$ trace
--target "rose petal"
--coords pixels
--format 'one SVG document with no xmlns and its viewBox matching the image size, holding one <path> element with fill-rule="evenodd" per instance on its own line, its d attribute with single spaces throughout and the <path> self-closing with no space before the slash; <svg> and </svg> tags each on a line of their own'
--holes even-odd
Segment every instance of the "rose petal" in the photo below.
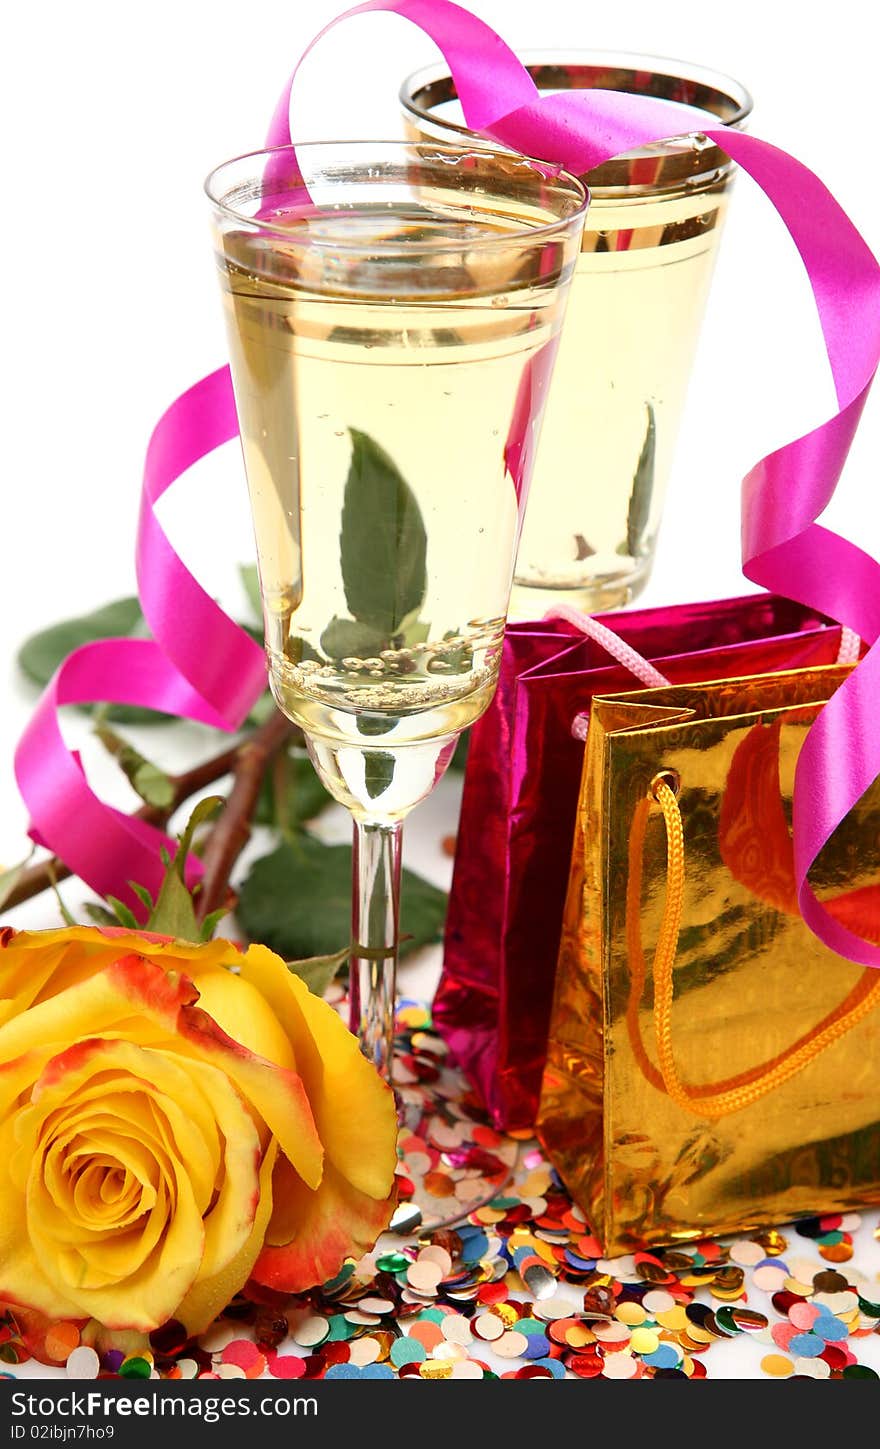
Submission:
<svg viewBox="0 0 880 1449">
<path fill-rule="evenodd" d="M 112 963 L 90 978 L 34 1007 L 0 1028 L 0 1061 L 10 1060 L 33 1048 L 42 1048 L 46 1062 L 71 1041 L 117 1027 L 144 1044 L 172 1044 L 181 1055 L 195 1055 L 228 1075 L 261 1116 L 305 1181 L 315 1187 L 321 1178 L 323 1153 L 306 1093 L 298 1075 L 261 1059 L 226 1035 L 207 1014 L 189 1005 L 197 999 L 197 989 L 189 979 L 171 972 L 143 957 L 130 955 Z"/>
<path fill-rule="evenodd" d="M 201 1273 L 175 1313 L 191 1336 L 203 1332 L 231 1300 L 243 1287 L 250 1276 L 255 1262 L 263 1245 L 266 1228 L 272 1211 L 272 1177 L 277 1155 L 277 1143 L 271 1142 L 263 1160 L 260 1172 L 256 1209 L 250 1234 L 235 1256 L 212 1275 Z"/>
<path fill-rule="evenodd" d="M 149 1034 L 150 1025 L 157 1040 L 167 1033 L 173 1034 L 181 1007 L 197 999 L 197 991 L 191 981 L 175 973 L 169 973 L 141 957 L 127 956 L 108 965 L 88 979 L 49 998 L 8 1022 L 0 1030 L 0 1061 L 8 1062 L 31 1050 L 53 1048 L 51 1055 L 84 1037 L 91 1037 L 125 1021 L 133 1031 L 133 1022 L 144 1022 L 138 1033 L 139 1041 Z"/>
<path fill-rule="evenodd" d="M 290 1070 L 296 1070 L 296 1062 L 291 1042 L 265 998 L 250 984 L 228 970 L 199 971 L 197 985 L 200 996 L 199 1004 L 226 1034 L 255 1054 Z"/>
<path fill-rule="evenodd" d="M 161 964 L 164 970 L 182 969 L 188 975 L 190 965 L 197 963 L 199 971 L 209 969 L 224 962 L 233 963 L 238 952 L 232 943 L 220 940 L 207 943 L 184 942 L 146 932 L 139 933 L 120 928 L 83 927 L 63 927 L 54 931 L 20 932 L 7 931 L 5 937 L 0 933 L 0 1003 L 6 999 L 22 1000 L 21 1009 L 89 979 L 99 970 L 128 954 L 140 955 Z"/>
<path fill-rule="evenodd" d="M 320 1188 L 312 1192 L 298 1179 L 285 1158 L 279 1158 L 273 1181 L 274 1208 L 265 1246 L 254 1267 L 253 1278 L 260 1284 L 287 1292 L 300 1292 L 330 1279 L 337 1273 L 346 1257 L 357 1257 L 372 1247 L 380 1233 L 387 1227 L 396 1203 L 393 1194 L 381 1202 L 357 1190 L 327 1161 Z"/>
<path fill-rule="evenodd" d="M 254 1243 L 254 1220 L 260 1200 L 260 1153 L 258 1133 L 252 1117 L 223 1073 L 201 1062 L 125 1041 L 101 1039 L 80 1043 L 50 1062 L 33 1092 L 32 1103 L 14 1115 L 20 1152 L 30 1150 L 31 1164 L 25 1224 L 13 1213 L 13 1239 L 0 1245 L 0 1290 L 49 1312 L 70 1316 L 70 1306 L 107 1324 L 150 1330 L 174 1314 L 181 1300 L 202 1281 L 217 1285 L 201 1297 L 211 1303 L 232 1282 L 234 1294 L 246 1280 L 263 1235 Z M 122 1232 L 95 1230 L 52 1198 L 46 1172 L 48 1154 L 42 1144 L 50 1132 L 67 1133 L 68 1143 L 112 1156 L 117 1133 L 129 1158 L 134 1147 L 133 1131 L 156 1165 L 162 1185 L 143 1224 Z M 23 1251 L 22 1232 L 53 1278 L 33 1274 L 33 1252 Z M 223 1138 L 222 1161 L 215 1151 L 218 1128 Z M 143 1177 L 145 1169 L 136 1152 L 133 1161 Z M 23 1264 L 32 1281 L 22 1282 Z"/>
<path fill-rule="evenodd" d="M 323 1168 L 323 1151 L 306 1091 L 299 1075 L 262 1059 L 225 1034 L 205 1012 L 196 1007 L 185 1007 L 179 1013 L 177 1050 L 184 1050 L 187 1046 L 203 1060 L 220 1068 L 239 1089 L 260 1115 L 299 1174 L 310 1187 L 316 1187 L 321 1180 Z"/>
<path fill-rule="evenodd" d="M 384 1201 L 391 1190 L 396 1163 L 396 1115 L 393 1094 L 360 1052 L 358 1043 L 330 1005 L 310 992 L 302 981 L 290 972 L 280 958 L 265 947 L 251 946 L 240 961 L 241 979 L 251 982 L 272 1007 L 292 1042 L 297 1064 L 327 1157 L 353 1186 L 375 1199 Z"/>
</svg>

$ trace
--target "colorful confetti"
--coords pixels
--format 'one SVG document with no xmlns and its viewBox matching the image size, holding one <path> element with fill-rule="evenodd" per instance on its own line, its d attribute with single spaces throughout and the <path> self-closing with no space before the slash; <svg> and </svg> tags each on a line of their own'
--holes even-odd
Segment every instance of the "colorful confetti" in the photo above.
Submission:
<svg viewBox="0 0 880 1449">
<path fill-rule="evenodd" d="M 201 1339 L 189 1340 L 182 1325 L 172 1322 L 146 1337 L 0 1309 L 0 1363 L 14 1376 L 15 1366 L 31 1359 L 71 1378 L 273 1379 L 704 1378 L 713 1373 L 713 1349 L 728 1344 L 724 1376 L 806 1379 L 877 1378 L 880 1364 L 880 1256 L 868 1273 L 853 1268 L 867 1233 L 871 1246 L 880 1229 L 865 1222 L 855 1212 L 803 1219 L 788 1227 L 756 1230 L 725 1242 L 703 1241 L 608 1260 L 537 1145 L 523 1134 L 507 1139 L 487 1126 L 447 1064 L 424 1007 L 405 1001 L 401 1010 L 400 1091 L 408 1106 L 400 1143 L 402 1185 L 432 1195 L 427 1216 L 406 1239 L 388 1233 L 373 1252 L 347 1264 L 330 1284 L 297 1298 L 267 1292 L 259 1304 L 239 1297 Z"/>
</svg>

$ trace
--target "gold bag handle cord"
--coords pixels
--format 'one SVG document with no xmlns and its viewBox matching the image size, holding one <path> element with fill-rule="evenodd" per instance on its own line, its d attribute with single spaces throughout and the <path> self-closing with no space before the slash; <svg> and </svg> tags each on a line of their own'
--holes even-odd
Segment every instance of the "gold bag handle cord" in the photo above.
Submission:
<svg viewBox="0 0 880 1449">
<path fill-rule="evenodd" d="M 652 783 L 651 794 L 637 805 L 630 833 L 626 915 L 626 929 L 631 971 L 631 988 L 626 1020 L 634 1051 L 645 1075 L 683 1109 L 703 1118 L 717 1120 L 753 1103 L 795 1075 L 873 1010 L 880 1000 L 880 971 L 867 968 L 846 998 L 813 1029 L 769 1061 L 724 1081 L 696 1086 L 683 1083 L 676 1067 L 672 1041 L 673 971 L 681 925 L 685 875 L 684 831 L 676 793 L 661 774 Z M 659 1072 L 647 1056 L 641 1038 L 638 1015 L 646 971 L 641 935 L 641 905 L 644 840 L 653 801 L 658 804 L 664 817 L 667 845 L 667 885 L 662 920 L 652 968 L 654 991 L 654 1024 L 658 1048 Z"/>
</svg>

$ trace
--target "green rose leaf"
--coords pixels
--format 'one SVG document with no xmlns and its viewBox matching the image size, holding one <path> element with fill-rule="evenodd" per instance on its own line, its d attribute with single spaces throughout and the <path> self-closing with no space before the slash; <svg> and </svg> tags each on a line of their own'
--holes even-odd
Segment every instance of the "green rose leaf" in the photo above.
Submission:
<svg viewBox="0 0 880 1449">
<path fill-rule="evenodd" d="M 393 781 L 395 765 L 395 755 L 387 751 L 365 751 L 363 755 L 365 770 L 365 788 L 370 799 L 375 800 L 385 792 Z"/>
<path fill-rule="evenodd" d="M 644 439 L 633 480 L 633 487 L 628 508 L 626 550 L 635 559 L 644 552 L 644 536 L 649 522 L 655 470 L 656 436 L 655 415 L 653 407 L 649 402 L 646 406 L 647 421 Z"/>
<path fill-rule="evenodd" d="M 416 497 L 389 455 L 369 435 L 351 428 L 352 456 L 344 494 L 340 538 L 342 575 L 346 601 L 353 619 L 373 629 L 384 640 L 390 640 L 410 616 L 415 616 L 423 603 L 427 585 L 426 562 L 426 532 Z"/>
<path fill-rule="evenodd" d="M 247 597 L 256 618 L 262 626 L 263 614 L 262 598 L 260 588 L 258 568 L 255 564 L 240 564 L 239 569 L 239 575 Z"/>
<path fill-rule="evenodd" d="M 287 962 L 288 970 L 302 980 L 313 994 L 322 997 L 348 960 L 349 952 L 348 947 L 329 955 L 314 957 L 299 961 Z"/>
<path fill-rule="evenodd" d="M 68 654 L 82 645 L 109 638 L 148 638 L 148 631 L 137 597 L 127 597 L 112 602 L 89 614 L 63 621 L 33 635 L 21 646 L 17 657 L 18 665 L 27 678 L 41 687 L 45 686 Z M 167 722 L 172 716 L 141 707 L 113 704 L 103 711 L 104 718 L 113 722 L 133 724 Z"/>
<path fill-rule="evenodd" d="M 132 745 L 106 726 L 102 725 L 95 728 L 94 732 L 109 753 L 114 757 L 135 791 L 146 803 L 160 809 L 169 809 L 174 799 L 174 787 L 169 777 L 154 764 L 138 752 Z"/>
<path fill-rule="evenodd" d="M 264 778 L 256 808 L 255 819 L 257 823 L 276 827 L 287 833 L 314 818 L 330 803 L 331 797 L 322 784 L 308 756 L 299 752 L 289 752 L 278 757 Z"/>
<path fill-rule="evenodd" d="M 0 909 L 1 911 L 18 884 L 33 855 L 33 849 L 28 856 L 16 865 L 0 873 Z"/>
<path fill-rule="evenodd" d="M 386 647 L 387 640 L 376 629 L 355 620 L 334 616 L 324 630 L 320 640 L 321 648 L 329 659 L 338 660 L 350 657 L 361 659 L 372 657 Z"/>
<path fill-rule="evenodd" d="M 112 602 L 88 614 L 60 622 L 29 637 L 18 651 L 17 661 L 22 673 L 37 686 L 45 687 L 58 667 L 73 650 L 85 644 L 112 638 L 149 638 L 149 631 L 137 598 L 127 597 Z M 144 707 L 112 703 L 84 706 L 87 713 L 100 709 L 101 719 L 110 723 L 131 725 L 168 723 L 177 717 Z M 263 721 L 258 715 L 261 706 L 270 714 L 274 706 L 267 690 L 248 721 L 257 725 Z M 262 628 L 241 624 L 257 643 L 263 643 Z"/>
<path fill-rule="evenodd" d="M 195 830 L 203 823 L 212 818 L 225 806 L 226 802 L 221 796 L 209 796 L 198 802 L 178 840 L 178 848 L 173 860 L 166 861 L 165 874 L 155 904 L 146 924 L 147 930 L 181 939 L 196 942 L 202 939 L 202 929 L 196 917 L 193 896 L 185 882 L 185 866 Z"/>
<path fill-rule="evenodd" d="M 242 886 L 235 915 L 249 939 L 264 943 L 287 960 L 333 954 L 341 940 L 350 940 L 352 849 L 346 845 L 329 846 L 302 832 L 255 862 Z M 446 911 L 446 894 L 420 877 L 404 869 L 401 887 L 401 931 L 407 938 L 401 945 L 401 955 L 439 939 Z"/>
</svg>

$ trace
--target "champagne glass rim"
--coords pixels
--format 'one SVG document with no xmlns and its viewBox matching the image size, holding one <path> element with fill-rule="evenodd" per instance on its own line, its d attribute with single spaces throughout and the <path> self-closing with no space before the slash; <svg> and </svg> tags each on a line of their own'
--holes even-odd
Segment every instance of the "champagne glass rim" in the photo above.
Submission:
<svg viewBox="0 0 880 1449">
<path fill-rule="evenodd" d="M 511 227 L 503 232 L 466 238 L 468 250 L 480 251 L 499 246 L 509 247 L 516 234 L 533 243 L 568 231 L 587 212 L 590 194 L 583 181 L 561 166 L 504 149 L 451 144 L 429 140 L 410 141 L 403 139 L 368 140 L 357 138 L 350 140 L 310 140 L 246 152 L 223 161 L 209 172 L 203 184 L 209 202 L 221 215 L 253 229 L 285 237 L 285 242 L 314 249 L 329 249 L 343 253 L 400 254 L 402 250 L 430 254 L 461 252 L 462 240 L 398 239 L 347 242 L 335 236 L 303 235 L 294 227 L 285 227 L 283 219 L 249 214 L 225 198 L 218 183 L 224 174 L 249 162 L 254 163 L 251 185 L 262 178 L 256 164 L 289 153 L 295 156 L 332 150 L 381 158 L 381 154 L 411 155 L 417 159 L 458 161 L 469 159 L 483 167 L 496 165 L 500 182 L 509 177 L 511 165 L 564 188 L 569 205 L 550 221 L 533 226 L 509 216 Z M 480 194 L 472 196 L 472 209 L 480 211 Z M 231 195 L 241 197 L 243 181 Z"/>
<path fill-rule="evenodd" d="M 754 107 L 753 97 L 744 84 L 724 71 L 678 58 L 644 52 L 588 47 L 526 47 L 519 57 L 527 70 L 548 66 L 581 66 L 591 68 L 611 67 L 638 72 L 649 72 L 664 78 L 693 82 L 708 86 L 737 108 L 729 118 L 715 117 L 723 127 L 740 128 L 751 114 Z M 420 68 L 404 77 L 399 92 L 399 103 L 407 113 L 421 119 L 435 119 L 431 107 L 420 103 L 418 93 L 426 87 L 453 80 L 449 68 L 441 61 Z M 464 135 L 473 134 L 466 124 L 443 118 L 444 127 Z M 667 140 L 680 139 L 672 134 Z"/>
</svg>

